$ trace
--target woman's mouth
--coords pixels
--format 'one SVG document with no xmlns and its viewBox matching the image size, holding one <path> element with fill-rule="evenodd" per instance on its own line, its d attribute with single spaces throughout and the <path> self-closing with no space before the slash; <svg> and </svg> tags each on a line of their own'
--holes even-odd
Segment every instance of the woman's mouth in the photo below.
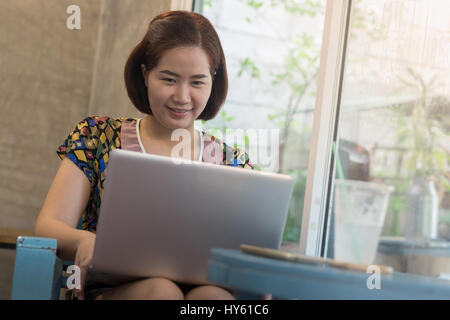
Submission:
<svg viewBox="0 0 450 320">
<path fill-rule="evenodd" d="M 193 109 L 189 109 L 173 108 L 166 106 L 169 109 L 170 113 L 176 117 L 181 118 L 187 115 L 187 113 Z"/>
</svg>

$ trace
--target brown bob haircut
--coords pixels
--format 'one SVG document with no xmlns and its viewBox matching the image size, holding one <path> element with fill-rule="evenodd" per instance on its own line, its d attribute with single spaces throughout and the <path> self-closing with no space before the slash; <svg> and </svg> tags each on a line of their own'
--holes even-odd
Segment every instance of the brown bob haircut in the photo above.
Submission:
<svg viewBox="0 0 450 320">
<path fill-rule="evenodd" d="M 145 65 L 147 71 L 151 71 L 158 63 L 163 54 L 168 50 L 177 47 L 197 46 L 203 49 L 209 58 L 210 71 L 213 82 L 210 97 L 204 110 L 197 119 L 208 120 L 214 118 L 225 101 L 228 89 L 228 81 L 225 58 L 219 38 L 214 28 L 207 18 L 197 13 L 185 11 L 168 11 L 157 16 L 151 21 L 144 37 L 131 53 L 125 65 L 124 78 L 128 95 L 136 108 L 143 113 L 152 114 L 151 107 L 149 103 L 147 90 L 142 72 L 141 65 Z"/>
</svg>

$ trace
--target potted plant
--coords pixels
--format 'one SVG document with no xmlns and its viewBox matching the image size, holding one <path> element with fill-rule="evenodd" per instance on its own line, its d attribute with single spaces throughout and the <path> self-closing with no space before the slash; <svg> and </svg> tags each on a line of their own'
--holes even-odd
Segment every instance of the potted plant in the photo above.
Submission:
<svg viewBox="0 0 450 320">
<path fill-rule="evenodd" d="M 409 150 L 405 164 L 411 183 L 407 200 L 407 213 L 405 231 L 406 238 L 413 239 L 429 240 L 438 238 L 439 210 L 441 201 L 446 190 L 450 190 L 450 185 L 446 171 L 448 153 L 439 142 L 438 135 L 442 133 L 442 125 L 440 121 L 444 114 L 445 100 L 436 96 L 432 98 L 435 90 L 439 85 L 437 75 L 426 81 L 422 75 L 408 67 L 406 77 L 398 77 L 402 84 L 409 88 L 413 88 L 417 94 L 417 98 L 413 104 L 401 109 L 400 129 L 397 133 L 400 143 L 406 146 Z"/>
</svg>

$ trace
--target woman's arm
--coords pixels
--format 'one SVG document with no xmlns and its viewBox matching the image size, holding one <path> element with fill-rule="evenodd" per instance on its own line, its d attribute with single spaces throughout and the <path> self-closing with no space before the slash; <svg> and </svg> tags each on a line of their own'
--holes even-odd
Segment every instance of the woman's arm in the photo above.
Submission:
<svg viewBox="0 0 450 320">
<path fill-rule="evenodd" d="M 58 240 L 58 256 L 64 260 L 74 260 L 77 249 L 82 240 L 90 240 L 95 239 L 95 234 L 87 231 L 76 229 L 79 220 L 88 202 L 90 193 L 90 182 L 81 170 L 69 159 L 65 158 L 62 162 L 58 171 L 53 181 L 42 208 L 36 221 L 34 228 L 35 236 L 54 238 Z"/>
</svg>

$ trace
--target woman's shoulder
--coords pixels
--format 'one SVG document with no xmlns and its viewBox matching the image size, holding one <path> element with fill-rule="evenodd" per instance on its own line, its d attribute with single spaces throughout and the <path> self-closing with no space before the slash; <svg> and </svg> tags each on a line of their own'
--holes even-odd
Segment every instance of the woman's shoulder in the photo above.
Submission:
<svg viewBox="0 0 450 320">
<path fill-rule="evenodd" d="M 248 154 L 246 153 L 244 149 L 237 147 L 233 147 L 224 142 L 223 140 L 215 136 L 203 131 L 204 140 L 205 146 L 205 150 L 212 151 L 210 150 L 219 149 L 222 153 L 222 159 L 221 161 L 223 165 L 242 167 L 248 169 L 254 169 L 253 165 L 250 161 Z M 211 149 L 211 144 L 213 146 Z"/>
<path fill-rule="evenodd" d="M 90 115 L 80 121 L 79 124 L 80 126 L 85 127 L 85 126 L 102 128 L 107 126 L 116 127 L 120 127 L 124 121 L 128 121 L 137 120 L 133 118 L 121 117 L 100 116 L 96 115 Z"/>
<path fill-rule="evenodd" d="M 99 135 L 107 130 L 112 131 L 119 131 L 123 123 L 127 121 L 137 121 L 137 118 L 123 117 L 116 117 L 104 116 L 90 115 L 78 122 L 76 129 L 86 136 L 89 135 L 94 137 Z"/>
</svg>

